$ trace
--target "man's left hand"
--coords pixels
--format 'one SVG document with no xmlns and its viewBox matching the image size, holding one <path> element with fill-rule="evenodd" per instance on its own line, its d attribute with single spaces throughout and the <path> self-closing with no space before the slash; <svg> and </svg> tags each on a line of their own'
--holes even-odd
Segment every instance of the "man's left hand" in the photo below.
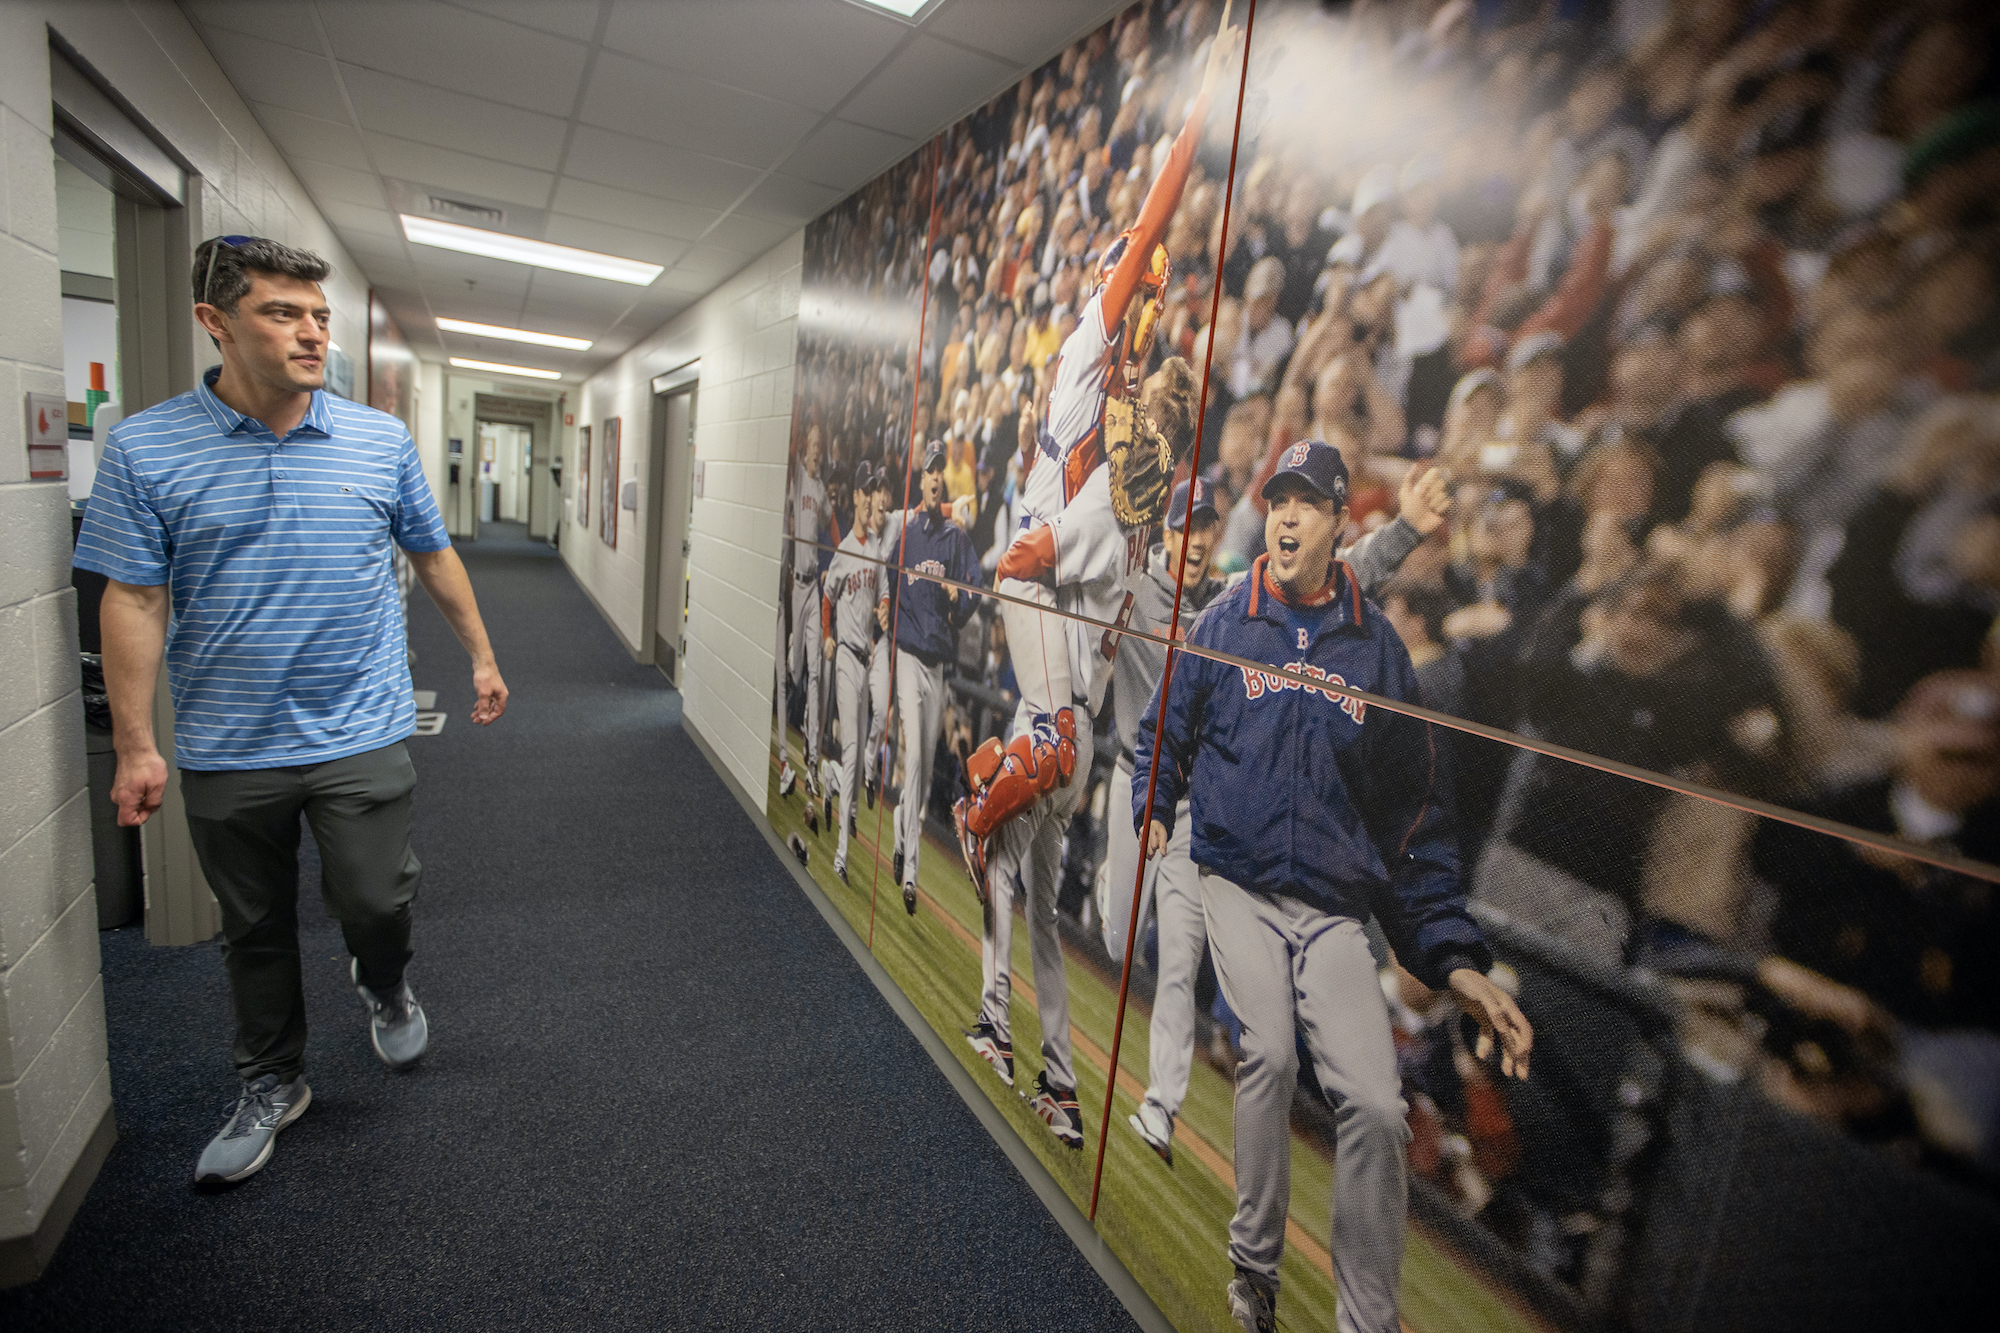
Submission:
<svg viewBox="0 0 2000 1333">
<path fill-rule="evenodd" d="M 1529 1072 L 1529 1057 L 1533 1042 L 1533 1029 L 1510 995 L 1473 968 L 1460 968 L 1450 973 L 1449 987 L 1463 1010 L 1477 1022 L 1479 1031 L 1474 1050 L 1475 1057 L 1483 1061 L 1493 1053 L 1497 1041 L 1501 1055 L 1501 1067 L 1504 1074 L 1526 1080 Z"/>
<path fill-rule="evenodd" d="M 477 698 L 471 716 L 474 723 L 484 726 L 497 721 L 505 712 L 509 696 L 509 691 L 494 662 L 475 664 L 473 679 Z"/>
</svg>

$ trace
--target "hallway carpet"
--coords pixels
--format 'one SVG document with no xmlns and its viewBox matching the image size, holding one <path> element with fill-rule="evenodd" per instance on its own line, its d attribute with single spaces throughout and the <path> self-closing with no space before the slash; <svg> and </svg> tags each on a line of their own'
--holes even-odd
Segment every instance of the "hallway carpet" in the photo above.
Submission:
<svg viewBox="0 0 2000 1333">
<path fill-rule="evenodd" d="M 679 725 L 679 698 L 653 669 L 632 664 L 549 547 L 522 539 L 518 525 L 489 525 L 486 539 L 462 547 L 514 699 L 499 725 L 474 728 L 467 662 L 427 597 L 414 594 L 415 679 L 450 716 L 440 735 L 409 742 L 420 775 L 416 845 L 425 867 L 411 980 L 432 1021 L 432 1052 L 414 1072 L 391 1074 L 371 1053 L 337 929 L 317 906 L 318 863 L 308 855 L 302 889 L 313 1102 L 261 1174 L 222 1194 L 196 1191 L 191 1167 L 233 1093 L 228 996 L 216 947 L 151 948 L 135 927 L 102 935 L 111 1067 L 121 1138 L 43 1279 L 0 1295 L 0 1327 L 26 1329 L 1130 1329 L 1134 1324 L 842 946 Z"/>
</svg>

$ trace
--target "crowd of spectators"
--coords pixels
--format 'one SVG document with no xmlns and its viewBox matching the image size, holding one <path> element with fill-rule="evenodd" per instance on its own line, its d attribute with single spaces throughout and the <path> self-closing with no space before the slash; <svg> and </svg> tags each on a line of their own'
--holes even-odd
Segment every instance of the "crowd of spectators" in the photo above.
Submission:
<svg viewBox="0 0 2000 1333">
<path fill-rule="evenodd" d="M 1339 446 L 1352 472 L 1354 537 L 1392 518 L 1409 468 L 1443 466 L 1456 488 L 1451 521 L 1416 550 L 1383 596 L 1435 706 L 1475 721 L 1991 863 L 2000 801 L 2000 270 L 2000 74 L 1991 6 L 1954 0 L 1407 0 L 1334 6 L 1272 0 L 1259 6 L 1240 134 L 1218 108 L 1167 236 L 1174 271 L 1155 352 L 1210 367 L 1199 462 L 1226 516 L 1218 567 L 1246 568 L 1262 545 L 1261 481 L 1284 445 L 1312 436 Z M 1210 0 L 1145 0 L 946 133 L 915 170 L 845 206 L 839 270 L 857 309 L 895 308 L 877 340 L 804 337 L 798 393 L 841 463 L 898 461 L 928 437 L 947 441 L 951 496 L 989 570 L 1004 546 L 1049 364 L 1181 123 L 1218 10 Z M 1455 763 L 1475 892 L 1607 961 L 1701 968 L 1717 958 L 1763 959 L 1752 987 L 1807 1023 L 1765 1022 L 1764 1056 L 1775 1091 L 1802 1109 L 1855 1123 L 1877 1113 L 1815 1023 L 1831 1023 L 1857 1051 L 1879 1032 L 1988 1034 L 1984 1068 L 2000 1077 L 2000 994 L 1982 957 L 1997 911 L 1978 880 L 1547 757 L 1462 740 Z M 1006 647 L 985 617 L 968 628 L 964 677 L 1004 690 Z M 2000 1166 L 2000 1099 L 1988 1098 L 1954 1151 Z M 1729 1020 L 1738 1034 L 1758 1030 L 1749 1000 Z"/>
</svg>

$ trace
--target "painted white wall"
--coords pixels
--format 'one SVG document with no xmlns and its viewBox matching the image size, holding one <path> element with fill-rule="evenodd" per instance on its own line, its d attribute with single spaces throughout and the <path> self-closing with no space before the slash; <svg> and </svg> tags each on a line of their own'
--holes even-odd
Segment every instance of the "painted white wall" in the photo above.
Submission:
<svg viewBox="0 0 2000 1333">
<path fill-rule="evenodd" d="M 622 479 L 640 481 L 638 513 L 624 512 L 617 550 L 598 540 L 594 496 L 588 530 L 571 520 L 561 543 L 563 557 L 629 647 L 638 643 L 642 625 L 645 535 L 632 520 L 650 514 L 643 464 L 650 444 L 651 377 L 701 359 L 696 416 L 696 458 L 704 470 L 705 492 L 692 507 L 687 655 L 681 670 L 684 714 L 718 750 L 732 774 L 752 792 L 763 792 L 769 759 L 779 550 L 799 301 L 802 233 L 796 233 L 586 382 L 576 418 L 600 428 L 603 417 L 623 417 Z M 565 486 L 573 488 L 575 467 L 565 465 Z"/>
<path fill-rule="evenodd" d="M 27 482 L 22 394 L 64 392 L 60 262 L 49 75 L 49 29 L 57 31 L 201 177 L 195 236 L 248 231 L 319 252 L 336 267 L 327 287 L 337 340 L 358 354 L 366 335 L 366 287 L 356 267 L 179 10 L 165 0 L 7 0 L 0 4 L 0 289 L 7 297 L 7 317 L 0 321 L 0 1258 L 18 1254 L 7 1243 L 34 1233 L 110 1108 L 83 755 L 74 596 L 69 586 L 69 505 L 62 484 Z M 209 364 L 213 348 L 200 337 L 194 370 Z"/>
</svg>

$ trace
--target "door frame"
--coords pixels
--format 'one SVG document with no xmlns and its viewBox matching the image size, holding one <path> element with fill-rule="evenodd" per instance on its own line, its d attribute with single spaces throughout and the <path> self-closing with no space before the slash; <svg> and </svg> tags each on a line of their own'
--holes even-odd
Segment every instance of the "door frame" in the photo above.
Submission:
<svg viewBox="0 0 2000 1333">
<path fill-rule="evenodd" d="M 695 417 L 698 398 L 700 360 L 696 359 L 652 378 L 646 491 L 647 497 L 639 661 L 656 665 L 676 687 L 679 681 L 682 638 L 677 625 L 670 638 L 662 634 L 658 603 L 662 591 L 661 560 L 675 542 L 681 545 L 679 564 L 681 580 L 685 583 L 689 536 L 688 525 Z M 688 438 L 678 444 L 667 437 L 672 399 L 687 398 Z"/>
<path fill-rule="evenodd" d="M 471 457 L 474 463 L 472 504 L 476 515 L 481 498 L 476 484 L 483 478 L 476 468 L 479 461 L 478 428 L 481 422 L 526 427 L 531 433 L 530 453 L 531 465 L 523 479 L 527 494 L 527 532 L 531 539 L 549 540 L 550 532 L 545 530 L 537 536 L 536 517 L 548 520 L 549 499 L 546 480 L 551 463 L 556 405 L 548 401 L 516 398 L 483 392 L 473 394 Z M 538 513 L 535 478 L 544 478 Z"/>
</svg>

